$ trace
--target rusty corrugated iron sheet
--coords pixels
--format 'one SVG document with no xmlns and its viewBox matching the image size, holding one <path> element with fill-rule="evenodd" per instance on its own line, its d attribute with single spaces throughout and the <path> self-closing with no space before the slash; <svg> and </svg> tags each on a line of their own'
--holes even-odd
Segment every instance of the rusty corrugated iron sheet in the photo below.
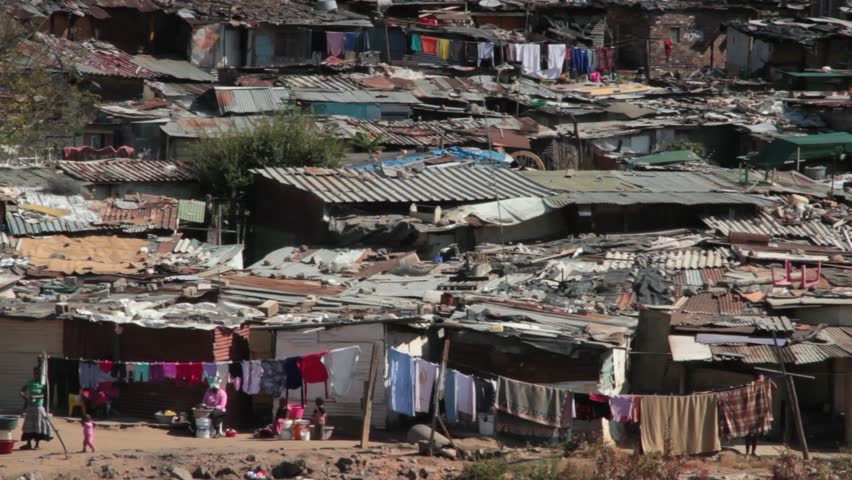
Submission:
<svg viewBox="0 0 852 480">
<path fill-rule="evenodd" d="M 157 182 L 191 181 L 195 179 L 192 173 L 190 164 L 186 162 L 176 162 L 153 160 L 118 159 L 109 159 L 105 160 L 79 161 L 60 161 L 58 166 L 68 175 L 79 180 L 95 183 Z"/>
<path fill-rule="evenodd" d="M 737 315 L 742 314 L 746 305 L 739 296 L 729 292 L 718 294 L 708 292 L 704 292 L 695 295 L 689 298 L 683 308 L 683 312 L 713 315 Z"/>
<path fill-rule="evenodd" d="M 98 225 L 111 225 L 125 229 L 135 226 L 147 230 L 178 230 L 178 205 L 176 201 L 169 199 L 159 202 L 141 204 L 138 208 L 121 208 L 112 202 L 102 201 L 94 201 L 90 202 L 93 210 L 100 215 L 101 219 Z"/>
</svg>

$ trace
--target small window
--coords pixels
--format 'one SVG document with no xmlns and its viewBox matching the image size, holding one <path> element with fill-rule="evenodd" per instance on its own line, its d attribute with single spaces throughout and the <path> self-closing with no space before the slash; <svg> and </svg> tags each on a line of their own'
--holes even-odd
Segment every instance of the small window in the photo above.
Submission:
<svg viewBox="0 0 852 480">
<path fill-rule="evenodd" d="M 670 28 L 670 32 L 669 36 L 674 44 L 675 43 L 680 43 L 681 41 L 681 29 L 678 27 L 673 27 L 675 28 Z"/>
</svg>

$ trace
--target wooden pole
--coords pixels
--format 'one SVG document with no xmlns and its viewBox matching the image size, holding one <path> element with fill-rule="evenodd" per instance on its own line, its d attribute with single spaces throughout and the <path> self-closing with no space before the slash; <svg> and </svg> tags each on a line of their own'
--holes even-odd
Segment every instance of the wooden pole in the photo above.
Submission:
<svg viewBox="0 0 852 480">
<path fill-rule="evenodd" d="M 371 349 L 371 360 L 367 386 L 364 396 L 362 433 L 361 437 L 360 448 L 367 448 L 369 444 L 369 440 L 374 392 L 378 369 L 379 356 L 382 350 L 374 343 Z"/>
<path fill-rule="evenodd" d="M 49 412 L 49 395 L 50 386 L 48 378 L 48 356 L 44 350 L 41 357 L 42 361 L 41 370 L 44 382 L 46 395 L 45 402 L 48 406 L 48 407 L 45 407 L 46 415 L 46 419 L 51 428 L 58 438 L 63 449 L 66 461 L 69 457 L 67 448 L 59 432 L 55 427 L 50 418 Z"/>
<path fill-rule="evenodd" d="M 777 340 L 777 335 L 773 329 L 772 334 L 775 354 L 786 383 L 789 402 L 797 432 L 797 436 L 801 446 L 803 458 L 807 461 L 810 457 L 807 442 L 804 433 L 795 385 L 792 377 L 787 374 L 785 362 L 783 359 L 780 347 Z"/>
<path fill-rule="evenodd" d="M 430 456 L 434 455 L 434 438 L 438 420 L 439 410 L 438 402 L 442 396 L 446 374 L 446 368 L 448 360 L 448 356 L 450 343 L 449 339 L 445 339 L 443 348 L 442 359 L 437 384 L 433 392 L 433 413 L 431 425 L 431 430 L 429 442 L 429 454 Z"/>
</svg>

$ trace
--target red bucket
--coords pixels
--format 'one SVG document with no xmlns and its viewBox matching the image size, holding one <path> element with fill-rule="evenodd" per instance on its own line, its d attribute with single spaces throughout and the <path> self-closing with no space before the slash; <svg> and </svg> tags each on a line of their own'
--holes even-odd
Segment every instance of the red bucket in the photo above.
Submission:
<svg viewBox="0 0 852 480">
<path fill-rule="evenodd" d="M 289 413 L 288 415 L 288 419 L 295 420 L 299 420 L 303 418 L 304 412 L 304 406 L 300 404 L 288 404 Z"/>
<path fill-rule="evenodd" d="M 11 454 L 14 448 L 15 440 L 0 440 L 0 454 Z"/>
</svg>

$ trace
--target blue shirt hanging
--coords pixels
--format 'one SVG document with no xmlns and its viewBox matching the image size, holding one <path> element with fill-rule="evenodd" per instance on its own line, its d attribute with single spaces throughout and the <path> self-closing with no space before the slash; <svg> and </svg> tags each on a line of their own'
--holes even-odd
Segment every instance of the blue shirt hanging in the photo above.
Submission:
<svg viewBox="0 0 852 480">
<path fill-rule="evenodd" d="M 454 423 L 458 422 L 458 418 L 456 394 L 455 371 L 446 368 L 445 378 L 444 397 L 444 402 L 447 420 L 450 423 Z"/>
<path fill-rule="evenodd" d="M 415 365 L 413 357 L 397 349 L 391 348 L 389 358 L 390 407 L 392 411 L 402 414 L 411 416 L 415 416 L 414 399 L 415 390 L 414 389 Z"/>
</svg>

